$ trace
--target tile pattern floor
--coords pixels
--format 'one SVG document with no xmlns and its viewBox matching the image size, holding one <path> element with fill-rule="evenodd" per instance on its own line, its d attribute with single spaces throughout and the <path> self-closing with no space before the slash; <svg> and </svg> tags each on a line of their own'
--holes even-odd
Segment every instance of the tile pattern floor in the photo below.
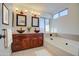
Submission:
<svg viewBox="0 0 79 59">
<path fill-rule="evenodd" d="M 43 47 L 36 47 L 38 48 L 34 48 L 26 50 L 16 52 L 12 53 L 12 56 L 51 56 L 51 53 Z"/>
<path fill-rule="evenodd" d="M 63 52 L 54 50 L 51 51 L 48 49 L 44 47 L 38 47 L 36 48 L 35 48 L 24 50 L 12 53 L 12 56 L 72 56 L 72 55 L 64 51 Z M 53 53 L 51 52 L 53 51 Z"/>
</svg>

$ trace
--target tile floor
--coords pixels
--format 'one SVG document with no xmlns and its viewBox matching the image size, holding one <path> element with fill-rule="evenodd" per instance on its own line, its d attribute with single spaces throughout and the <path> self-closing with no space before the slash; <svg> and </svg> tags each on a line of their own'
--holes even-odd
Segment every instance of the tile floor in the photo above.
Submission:
<svg viewBox="0 0 79 59">
<path fill-rule="evenodd" d="M 72 56 L 72 55 L 64 51 L 59 51 L 61 50 L 57 51 L 55 50 L 57 49 L 54 49 L 51 51 L 48 49 L 44 47 L 38 47 L 36 48 L 35 48 L 24 50 L 12 53 L 12 56 Z M 52 54 L 52 52 L 53 52 L 53 53 Z"/>
<path fill-rule="evenodd" d="M 38 48 L 34 48 L 26 50 L 16 52 L 12 53 L 12 56 L 51 56 L 52 55 L 48 50 L 43 47 L 36 47 Z"/>
</svg>

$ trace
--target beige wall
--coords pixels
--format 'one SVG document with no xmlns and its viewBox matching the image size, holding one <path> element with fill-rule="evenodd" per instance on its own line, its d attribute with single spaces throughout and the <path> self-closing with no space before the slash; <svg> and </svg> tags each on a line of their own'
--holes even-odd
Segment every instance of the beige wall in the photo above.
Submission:
<svg viewBox="0 0 79 59">
<path fill-rule="evenodd" d="M 79 34 L 79 4 L 69 4 L 63 9 L 68 8 L 69 9 L 68 14 L 67 16 L 63 16 L 58 18 L 59 19 L 53 19 L 53 21 L 51 22 L 54 22 L 50 24 L 53 25 L 50 27 L 54 27 L 57 31 L 57 33 L 61 33 L 74 34 Z"/>
</svg>

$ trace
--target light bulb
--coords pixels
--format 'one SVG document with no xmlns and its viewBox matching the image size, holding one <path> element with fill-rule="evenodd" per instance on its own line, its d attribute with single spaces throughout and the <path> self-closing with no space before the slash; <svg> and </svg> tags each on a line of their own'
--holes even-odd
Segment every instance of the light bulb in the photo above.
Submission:
<svg viewBox="0 0 79 59">
<path fill-rule="evenodd" d="M 40 15 L 40 13 L 37 14 Z"/>
<path fill-rule="evenodd" d="M 26 13 L 28 10 L 25 10 Z"/>
<path fill-rule="evenodd" d="M 16 8 L 16 12 L 17 11 L 20 9 Z"/>
<path fill-rule="evenodd" d="M 32 14 L 35 12 L 31 11 Z"/>
</svg>

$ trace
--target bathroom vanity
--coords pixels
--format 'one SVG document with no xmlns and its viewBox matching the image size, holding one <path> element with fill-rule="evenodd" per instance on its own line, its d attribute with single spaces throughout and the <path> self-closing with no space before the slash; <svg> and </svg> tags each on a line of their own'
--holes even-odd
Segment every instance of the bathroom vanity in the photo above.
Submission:
<svg viewBox="0 0 79 59">
<path fill-rule="evenodd" d="M 43 33 L 32 33 L 28 34 L 13 34 L 13 39 L 12 48 L 12 52 L 20 51 L 21 50 L 33 48 L 43 46 Z"/>
</svg>

